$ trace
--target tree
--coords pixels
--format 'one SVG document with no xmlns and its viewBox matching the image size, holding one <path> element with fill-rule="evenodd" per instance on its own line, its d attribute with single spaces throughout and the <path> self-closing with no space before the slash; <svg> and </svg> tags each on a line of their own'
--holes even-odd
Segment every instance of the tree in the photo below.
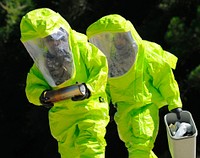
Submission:
<svg viewBox="0 0 200 158">
<path fill-rule="evenodd" d="M 7 42 L 7 41 L 13 34 L 16 30 L 16 25 L 17 27 L 19 23 L 23 14 L 34 7 L 34 5 L 32 1 L 30 0 L 14 0 L 6 1 L 8 0 L 3 0 L 3 2 L 0 2 L 0 6 L 4 9 L 2 11 L 1 9 L 1 14 L 3 14 L 3 17 L 6 17 L 0 20 L 3 21 L 0 30 L 0 35 L 4 38 L 0 38 L 4 41 L 2 42 Z"/>
</svg>

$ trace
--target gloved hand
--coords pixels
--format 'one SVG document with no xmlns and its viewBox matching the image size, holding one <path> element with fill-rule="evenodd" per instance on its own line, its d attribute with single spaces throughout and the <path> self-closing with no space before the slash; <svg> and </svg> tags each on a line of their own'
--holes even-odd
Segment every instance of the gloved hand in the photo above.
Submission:
<svg viewBox="0 0 200 158">
<path fill-rule="evenodd" d="M 53 107 L 55 105 L 53 103 L 48 101 L 50 99 L 45 96 L 45 95 L 47 91 L 46 89 L 45 92 L 44 90 L 40 96 L 40 98 L 39 98 L 41 103 L 44 107 L 49 108 Z"/>
<path fill-rule="evenodd" d="M 89 89 L 87 87 L 85 83 L 83 83 L 85 87 L 86 91 L 85 90 L 85 95 L 81 96 L 83 95 L 79 96 L 75 96 L 71 98 L 73 102 L 74 101 L 78 101 L 83 100 L 89 98 L 91 94 Z"/>
<path fill-rule="evenodd" d="M 179 121 L 181 117 L 180 116 L 181 111 L 182 113 L 182 108 L 174 108 L 176 109 L 172 109 L 171 112 L 176 113 L 178 119 Z"/>
</svg>

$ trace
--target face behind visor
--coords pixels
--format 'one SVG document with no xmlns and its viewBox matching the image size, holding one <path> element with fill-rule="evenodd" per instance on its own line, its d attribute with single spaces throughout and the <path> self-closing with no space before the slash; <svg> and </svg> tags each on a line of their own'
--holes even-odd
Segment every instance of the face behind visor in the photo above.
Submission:
<svg viewBox="0 0 200 158">
<path fill-rule="evenodd" d="M 89 41 L 98 47 L 106 56 L 108 61 L 109 69 L 109 77 L 118 77 L 123 75 L 129 71 L 130 69 L 134 64 L 136 58 L 137 50 L 137 46 L 135 41 L 134 41 L 130 32 L 121 32 L 117 33 L 109 32 L 102 32 L 102 33 L 94 35 L 89 39 Z"/>
<path fill-rule="evenodd" d="M 73 57 L 69 46 L 68 37 L 68 33 L 62 28 L 56 30 L 51 34 L 43 38 L 36 39 L 34 40 L 30 40 L 24 43 L 25 46 L 29 53 L 40 70 L 48 83 L 51 87 L 57 86 L 70 79 L 73 73 L 74 68 L 73 65 Z"/>
</svg>

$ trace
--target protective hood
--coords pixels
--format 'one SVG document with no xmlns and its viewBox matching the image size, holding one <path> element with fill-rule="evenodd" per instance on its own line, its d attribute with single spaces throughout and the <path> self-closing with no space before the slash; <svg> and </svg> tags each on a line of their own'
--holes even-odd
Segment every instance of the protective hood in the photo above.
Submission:
<svg viewBox="0 0 200 158">
<path fill-rule="evenodd" d="M 119 15 L 115 14 L 111 15 L 105 16 L 100 19 L 88 27 L 86 33 L 88 37 L 90 42 L 97 46 L 106 56 L 108 60 L 109 70 L 109 76 L 110 78 L 122 76 L 128 72 L 134 64 L 136 59 L 136 57 L 138 50 L 138 44 L 139 46 L 142 40 L 136 31 L 131 23 Z"/>
<path fill-rule="evenodd" d="M 58 86 L 71 78 L 74 72 L 74 66 L 73 57 L 70 46 L 70 36 L 69 36 L 71 29 L 68 23 L 57 13 L 49 9 L 44 8 L 42 9 L 37 9 L 32 11 L 28 13 L 23 17 L 20 25 L 21 33 L 21 40 L 30 55 L 48 83 L 52 87 Z"/>
<path fill-rule="evenodd" d="M 127 32 L 131 31 L 131 35 L 136 42 L 138 46 L 142 41 L 141 37 L 139 35 L 130 21 L 127 20 L 121 16 L 117 14 L 110 14 L 112 15 L 108 15 L 101 18 L 97 21 L 95 22 L 87 28 L 86 32 L 87 36 L 89 39 L 93 36 L 97 34 L 99 34 L 103 32 Z"/>
<path fill-rule="evenodd" d="M 40 9 L 36 9 L 32 11 L 31 11 L 24 16 L 23 16 L 20 24 L 21 36 L 21 40 L 22 42 L 26 42 L 26 41 L 38 38 L 43 38 L 54 32 L 54 30 L 59 28 L 62 27 L 68 32 L 71 30 L 70 26 L 66 20 L 58 13 L 57 13 L 50 9 L 46 8 L 42 8 Z"/>
</svg>

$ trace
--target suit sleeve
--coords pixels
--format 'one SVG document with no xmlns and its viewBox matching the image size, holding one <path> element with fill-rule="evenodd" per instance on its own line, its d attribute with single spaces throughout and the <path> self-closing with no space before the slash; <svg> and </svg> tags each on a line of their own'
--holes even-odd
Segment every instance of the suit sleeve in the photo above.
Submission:
<svg viewBox="0 0 200 158">
<path fill-rule="evenodd" d="M 167 101 L 168 105 L 168 109 L 171 110 L 175 108 L 182 107 L 182 103 L 180 98 L 180 94 L 179 87 L 177 81 L 176 81 L 172 70 L 168 63 L 164 62 L 154 62 L 150 63 L 149 68 L 152 78 L 153 84 L 166 101 Z M 161 59 L 157 59 L 161 61 L 163 60 Z"/>
<path fill-rule="evenodd" d="M 26 93 L 27 98 L 29 102 L 35 105 L 41 105 L 39 98 L 43 91 L 49 89 L 51 89 L 47 82 L 45 80 L 40 72 L 37 68 L 35 64 L 31 67 L 31 68 L 27 76 L 26 83 L 25 91 Z"/>
<path fill-rule="evenodd" d="M 89 71 L 89 77 L 87 83 L 88 88 L 90 89 L 91 93 L 101 93 L 102 91 L 105 92 L 105 90 L 107 83 L 108 71 L 108 67 L 107 60 L 104 54 L 98 49 L 93 45 L 89 43 L 87 43 L 87 51 L 88 52 L 84 53 L 83 57 L 85 61 L 86 66 Z"/>
</svg>

